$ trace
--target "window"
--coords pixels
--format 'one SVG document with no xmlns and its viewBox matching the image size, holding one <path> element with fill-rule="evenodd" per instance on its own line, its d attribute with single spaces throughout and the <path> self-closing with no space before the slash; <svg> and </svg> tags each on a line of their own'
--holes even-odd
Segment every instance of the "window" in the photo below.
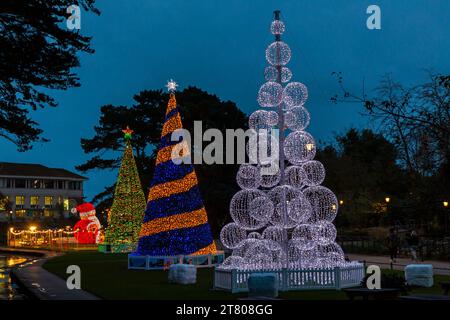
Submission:
<svg viewBox="0 0 450 320">
<path fill-rule="evenodd" d="M 65 211 L 69 211 L 69 199 L 64 199 L 64 206 L 63 206 Z"/>
<path fill-rule="evenodd" d="M 23 196 L 16 196 L 15 201 L 16 208 L 23 208 L 23 207 L 25 203 L 25 197 Z"/>
<path fill-rule="evenodd" d="M 45 196 L 44 201 L 45 207 L 48 208 L 52 208 L 53 204 L 53 197 L 51 196 Z"/>
<path fill-rule="evenodd" d="M 54 181 L 52 180 L 44 180 L 43 183 L 43 188 L 48 189 L 54 189 Z"/>
<path fill-rule="evenodd" d="M 0 197 L 0 210 L 6 210 L 8 206 L 9 198 L 10 197 L 6 196 L 4 197 Z"/>
<path fill-rule="evenodd" d="M 69 189 L 72 190 L 81 190 L 82 188 L 82 182 L 76 181 L 69 181 Z"/>
<path fill-rule="evenodd" d="M 12 188 L 13 186 L 13 179 L 6 179 L 6 188 Z"/>
<path fill-rule="evenodd" d="M 53 211 L 51 210 L 45 209 L 43 214 L 45 218 L 46 217 L 53 217 Z"/>
<path fill-rule="evenodd" d="M 8 180 L 4 178 L 0 178 L 0 188 L 5 188 L 7 183 L 7 181 L 5 180 Z"/>
<path fill-rule="evenodd" d="M 25 217 L 26 211 L 27 210 L 16 210 L 15 212 L 15 216 L 18 218 L 22 218 Z"/>
<path fill-rule="evenodd" d="M 37 196 L 31 196 L 30 199 L 30 204 L 31 208 L 38 208 L 39 204 L 39 197 Z"/>
<path fill-rule="evenodd" d="M 24 188 L 22 189 L 26 188 L 27 182 L 26 184 L 27 180 L 25 179 L 15 179 L 15 188 Z"/>
<path fill-rule="evenodd" d="M 64 181 L 58 180 L 57 182 L 56 180 L 57 188 L 58 189 L 63 189 L 66 187 L 64 186 L 65 182 Z"/>
</svg>

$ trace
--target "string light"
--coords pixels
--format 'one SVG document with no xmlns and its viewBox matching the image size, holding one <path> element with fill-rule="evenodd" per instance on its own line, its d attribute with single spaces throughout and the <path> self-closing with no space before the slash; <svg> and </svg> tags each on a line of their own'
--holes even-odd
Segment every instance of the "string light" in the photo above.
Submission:
<svg viewBox="0 0 450 320">
<path fill-rule="evenodd" d="M 301 164 L 305 162 L 313 159 L 316 153 L 316 147 L 314 139 L 310 134 L 304 131 L 293 131 L 286 137 L 284 147 L 284 152 L 287 159 L 293 164 Z"/>
<path fill-rule="evenodd" d="M 131 143 L 133 131 L 127 125 L 127 129 L 123 130 L 125 142 L 125 149 L 123 153 L 112 205 L 108 213 L 108 226 L 105 232 L 104 239 L 105 243 L 110 244 L 113 252 L 122 251 L 132 251 L 138 240 L 140 228 L 146 204 L 144 192 L 143 193 L 134 157 Z M 124 243 L 131 246 L 123 247 Z"/>
<path fill-rule="evenodd" d="M 300 107 L 295 107 L 291 109 L 285 113 L 285 123 L 288 128 L 295 131 L 299 131 L 303 130 L 309 125 L 310 119 L 310 115 L 308 111 L 302 106 L 298 106 Z"/>
<path fill-rule="evenodd" d="M 285 26 L 283 22 L 279 20 L 274 20 L 271 24 L 270 30 L 272 34 L 276 35 L 280 35 L 284 33 L 285 31 Z"/>
<path fill-rule="evenodd" d="M 182 129 L 182 124 L 174 93 L 177 84 L 172 80 L 167 83 L 167 88 L 171 92 L 167 107 L 164 123 L 161 135 L 161 142 L 158 148 L 157 158 L 150 189 L 137 248 L 133 255 L 163 256 L 186 255 L 201 255 L 217 252 L 208 222 L 206 213 L 198 186 L 198 180 L 193 165 L 182 163 L 178 165 L 174 163 L 172 158 L 167 157 L 167 149 L 180 142 L 171 141 L 170 136 L 174 130 Z"/>
<path fill-rule="evenodd" d="M 308 97 L 308 91 L 305 85 L 301 83 L 297 82 L 290 82 L 284 89 L 282 95 L 282 99 L 287 109 L 290 109 L 294 107 L 303 106 L 306 101 Z"/>
<path fill-rule="evenodd" d="M 60 233 L 67 235 L 72 235 L 80 231 L 77 230 L 73 231 L 66 231 L 62 229 L 57 229 L 37 230 L 21 230 L 17 231 L 12 228 L 10 228 L 9 231 L 9 233 L 15 236 L 31 234 L 35 235 L 38 234 L 46 234 L 51 233 L 55 234 Z"/>
<path fill-rule="evenodd" d="M 325 168 L 319 161 L 313 160 L 316 153 L 316 144 L 314 138 L 305 130 L 310 122 L 310 115 L 304 105 L 308 97 L 308 91 L 305 85 L 299 82 L 290 82 L 283 88 L 282 84 L 290 81 L 293 73 L 285 66 L 291 58 L 291 50 L 287 44 L 279 40 L 279 35 L 285 32 L 285 24 L 277 19 L 271 25 L 271 32 L 277 36 L 276 41 L 269 45 L 266 51 L 266 58 L 270 65 L 265 69 L 264 76 L 267 82 L 262 85 L 258 93 L 258 103 L 262 108 L 277 107 L 283 112 L 284 123 L 280 123 L 280 119 L 269 114 L 273 111 L 257 110 L 249 116 L 249 127 L 255 130 L 270 128 L 274 125 L 292 130 L 284 139 L 284 145 L 280 146 L 291 165 L 286 167 L 282 178 L 278 163 L 279 159 L 258 158 L 260 146 L 271 148 L 271 137 L 255 134 L 259 143 L 247 143 L 247 152 L 251 160 L 259 165 L 241 165 L 236 178 L 241 190 L 234 195 L 230 204 L 230 214 L 233 220 L 222 229 L 220 238 L 225 247 L 234 250 L 219 268 L 245 270 L 266 270 L 284 268 L 332 268 L 346 265 L 343 251 L 336 242 L 337 231 L 333 223 L 338 211 L 338 200 L 332 191 L 321 185 L 325 178 Z M 273 122 L 268 119 L 273 118 Z"/>
<path fill-rule="evenodd" d="M 266 50 L 266 59 L 271 65 L 278 66 L 283 66 L 287 64 L 290 60 L 291 58 L 291 50 L 287 44 L 281 41 L 276 41 L 271 44 L 270 44 Z"/>
<path fill-rule="evenodd" d="M 283 88 L 279 83 L 269 81 L 262 85 L 259 90 L 257 100 L 260 106 L 270 108 L 268 107 L 273 107 L 277 106 L 282 102 L 282 98 Z"/>
</svg>

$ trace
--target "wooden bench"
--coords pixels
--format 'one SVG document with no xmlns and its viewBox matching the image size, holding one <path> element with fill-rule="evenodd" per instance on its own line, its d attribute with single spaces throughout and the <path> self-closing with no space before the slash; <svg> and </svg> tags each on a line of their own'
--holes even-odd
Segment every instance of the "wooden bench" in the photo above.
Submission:
<svg viewBox="0 0 450 320">
<path fill-rule="evenodd" d="M 349 299 L 353 300 L 357 297 L 362 297 L 363 300 L 390 300 L 397 299 L 401 293 L 400 289 L 391 288 L 381 289 L 354 288 L 347 289 L 343 289 Z"/>
</svg>

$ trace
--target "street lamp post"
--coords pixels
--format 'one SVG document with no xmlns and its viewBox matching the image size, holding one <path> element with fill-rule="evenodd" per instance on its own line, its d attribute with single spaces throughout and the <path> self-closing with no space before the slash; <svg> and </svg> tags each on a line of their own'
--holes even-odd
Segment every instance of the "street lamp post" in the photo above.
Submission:
<svg viewBox="0 0 450 320">
<path fill-rule="evenodd" d="M 444 234 L 447 235 L 448 231 L 448 212 L 449 202 L 447 201 L 443 201 L 444 213 Z"/>
</svg>

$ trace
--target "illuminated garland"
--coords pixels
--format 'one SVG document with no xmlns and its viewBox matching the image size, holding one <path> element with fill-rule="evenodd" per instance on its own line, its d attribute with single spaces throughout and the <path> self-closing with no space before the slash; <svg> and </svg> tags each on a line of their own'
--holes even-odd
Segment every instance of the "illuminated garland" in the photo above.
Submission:
<svg viewBox="0 0 450 320">
<path fill-rule="evenodd" d="M 171 141 L 170 136 L 176 130 L 182 128 L 181 118 L 177 108 L 176 98 L 173 92 L 176 87 L 176 83 L 172 81 L 167 85 L 171 92 L 161 136 L 161 142 L 159 148 L 148 200 L 136 254 L 156 256 L 163 255 L 171 256 L 175 255 L 202 254 L 215 253 L 216 249 L 208 222 L 206 212 L 202 200 L 194 167 L 190 164 L 174 164 L 170 153 L 174 145 L 185 142 Z M 188 155 L 188 148 L 181 153 L 180 157 Z"/>
<path fill-rule="evenodd" d="M 55 230 L 51 229 L 45 230 L 35 230 L 33 231 L 29 230 L 25 230 L 15 231 L 14 229 L 10 229 L 9 232 L 11 234 L 15 236 L 26 234 L 46 234 L 51 233 L 55 234 L 60 233 L 67 235 L 72 235 L 78 232 L 78 230 L 74 231 L 66 231 L 62 229 Z"/>
<path fill-rule="evenodd" d="M 108 226 L 105 233 L 105 242 L 109 244 L 136 244 L 139 237 L 139 232 L 146 203 L 144 194 L 141 185 L 138 172 L 134 158 L 131 144 L 131 140 L 133 131 L 127 127 L 127 129 L 123 130 L 126 143 L 125 150 L 123 155 L 112 206 L 108 214 Z"/>
</svg>

